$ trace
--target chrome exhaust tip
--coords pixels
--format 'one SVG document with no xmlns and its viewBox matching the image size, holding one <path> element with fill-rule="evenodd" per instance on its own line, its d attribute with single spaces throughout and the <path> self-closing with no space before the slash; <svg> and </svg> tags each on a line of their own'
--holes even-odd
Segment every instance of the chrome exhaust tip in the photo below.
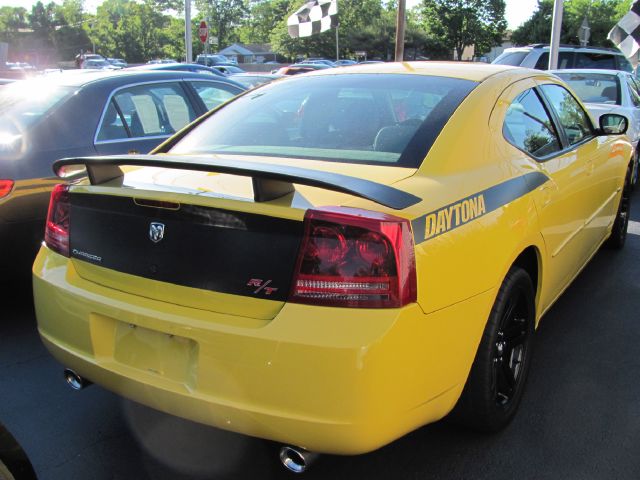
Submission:
<svg viewBox="0 0 640 480">
<path fill-rule="evenodd" d="M 302 448 L 290 446 L 283 446 L 280 450 L 280 454 L 279 454 L 281 462 L 289 471 L 296 473 L 302 473 L 306 471 L 309 466 L 320 454 L 310 452 Z"/>
<path fill-rule="evenodd" d="M 65 367 L 64 372 L 64 377 L 66 382 L 72 389 L 76 390 L 80 390 L 92 384 L 93 383 L 83 378 L 71 369 Z"/>
</svg>

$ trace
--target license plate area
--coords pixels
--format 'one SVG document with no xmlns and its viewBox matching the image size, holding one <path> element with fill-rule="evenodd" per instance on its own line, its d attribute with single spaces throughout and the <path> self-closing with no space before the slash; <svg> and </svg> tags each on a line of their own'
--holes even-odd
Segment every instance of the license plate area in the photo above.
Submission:
<svg viewBox="0 0 640 480">
<path fill-rule="evenodd" d="M 161 332 L 134 325 L 116 321 L 113 355 L 113 360 L 120 364 L 174 381 L 182 383 L 192 383 L 195 376 L 198 354 L 198 343 L 190 339 Z"/>
</svg>

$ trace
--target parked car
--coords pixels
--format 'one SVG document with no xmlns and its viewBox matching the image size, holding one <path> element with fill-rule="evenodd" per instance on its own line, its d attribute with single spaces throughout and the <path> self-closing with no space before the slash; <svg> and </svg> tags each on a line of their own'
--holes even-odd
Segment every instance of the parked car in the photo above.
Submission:
<svg viewBox="0 0 640 480">
<path fill-rule="evenodd" d="M 197 73 L 211 74 L 217 76 L 226 76 L 215 68 L 193 63 L 176 63 L 148 64 L 128 68 L 128 70 L 134 71 L 138 70 L 169 71 L 187 71 Z"/>
<path fill-rule="evenodd" d="M 152 59 L 147 62 L 147 64 L 171 64 L 178 63 L 176 60 L 172 59 Z"/>
<path fill-rule="evenodd" d="M 246 89 L 242 86 L 223 77 L 185 72 L 145 72 L 121 70 L 112 73 L 83 71 L 85 73 L 50 75 L 38 79 L 21 81 L 1 87 L 0 93 L 0 197 L 0 271 L 14 273 L 20 268 L 27 274 L 43 235 L 49 193 L 56 181 L 52 176 L 51 165 L 54 160 L 68 156 L 125 153 L 133 151 L 145 153 L 205 112 Z"/>
<path fill-rule="evenodd" d="M 196 58 L 196 63 L 207 66 L 211 66 L 219 64 L 228 64 L 232 63 L 225 55 L 217 54 L 199 54 Z"/>
<path fill-rule="evenodd" d="M 540 319 L 603 244 L 620 249 L 626 239 L 632 147 L 625 136 L 626 118 L 615 114 L 602 115 L 598 127 L 559 77 L 528 69 L 464 63 L 402 62 L 319 71 L 263 85 L 205 115 L 146 156 L 78 157 L 56 162 L 54 169 L 65 179 L 86 170 L 89 178 L 53 191 L 45 241 L 33 266 L 35 307 L 42 340 L 78 389 L 87 379 L 141 403 L 206 424 L 284 443 L 279 457 L 291 470 L 303 471 L 310 452 L 357 454 L 371 451 L 450 413 L 458 423 L 494 432 L 508 424 L 518 408 L 531 364 L 534 334 Z"/>
<path fill-rule="evenodd" d="M 633 145 L 635 154 L 631 181 L 632 187 L 636 186 L 638 180 L 639 164 L 638 143 L 640 139 L 640 83 L 632 73 L 613 70 L 597 70 L 580 69 L 576 70 L 559 70 L 551 71 L 563 80 L 574 90 L 593 116 L 597 124 L 602 114 L 613 113 L 623 115 L 628 119 L 629 123 L 627 134 Z"/>
<path fill-rule="evenodd" d="M 107 58 L 106 60 L 113 65 L 119 68 L 125 68 L 129 65 L 128 64 L 124 59 L 118 58 Z"/>
<path fill-rule="evenodd" d="M 219 64 L 211 67 L 226 76 L 245 73 L 245 70 L 235 65 L 219 65 Z"/>
<path fill-rule="evenodd" d="M 118 70 L 121 68 L 112 64 L 105 59 L 99 60 L 101 59 L 86 59 L 82 64 L 82 69 L 106 70 L 111 71 Z"/>
<path fill-rule="evenodd" d="M 297 63 L 274 70 L 272 73 L 280 75 L 296 75 L 302 73 L 306 73 L 318 70 L 333 68 L 323 63 L 316 63 L 312 64 L 308 63 Z"/>
<path fill-rule="evenodd" d="M 245 73 L 235 74 L 231 76 L 232 80 L 241 84 L 248 88 L 252 88 L 259 85 L 265 84 L 277 79 L 285 77 L 283 75 L 264 73 L 250 73 L 249 72 Z"/>
<path fill-rule="evenodd" d="M 36 474 L 30 461 L 26 453 L 15 438 L 4 425 L 0 422 L 0 479 L 5 480 L 37 480 Z"/>
<path fill-rule="evenodd" d="M 557 69 L 599 69 L 620 70 L 629 72 L 633 71 L 631 64 L 623 54 L 617 49 L 594 47 L 583 47 L 572 45 L 561 45 L 559 49 Z M 530 46 L 508 48 L 491 63 L 495 64 L 519 66 L 544 70 L 548 70 L 549 56 L 549 44 L 535 44 Z"/>
<path fill-rule="evenodd" d="M 341 59 L 334 62 L 334 66 L 347 66 L 356 64 L 358 63 L 354 60 L 346 59 Z"/>
</svg>

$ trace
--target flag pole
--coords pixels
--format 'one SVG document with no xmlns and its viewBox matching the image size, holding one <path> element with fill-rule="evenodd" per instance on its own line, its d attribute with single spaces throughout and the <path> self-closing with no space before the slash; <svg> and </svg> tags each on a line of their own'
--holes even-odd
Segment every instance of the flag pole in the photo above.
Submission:
<svg viewBox="0 0 640 480">
<path fill-rule="evenodd" d="M 340 60 L 339 59 L 339 22 L 336 26 L 335 30 L 336 44 L 336 61 Z"/>
</svg>

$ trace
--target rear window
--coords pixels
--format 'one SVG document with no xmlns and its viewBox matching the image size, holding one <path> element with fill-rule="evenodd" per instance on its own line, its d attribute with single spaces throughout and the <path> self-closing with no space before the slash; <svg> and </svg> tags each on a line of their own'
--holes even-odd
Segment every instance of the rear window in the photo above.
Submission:
<svg viewBox="0 0 640 480">
<path fill-rule="evenodd" d="M 417 75 L 351 74 L 296 78 L 263 86 L 227 104 L 173 146 L 170 153 L 187 154 L 218 153 L 244 155 L 260 155 L 324 160 L 350 163 L 383 164 L 415 168 L 419 166 L 438 135 L 452 114 L 476 83 L 468 80 Z"/>
<path fill-rule="evenodd" d="M 613 54 L 597 53 L 579 52 L 576 53 L 575 68 L 590 69 L 617 69 L 616 62 Z"/>
<path fill-rule="evenodd" d="M 53 86 L 48 82 L 40 80 L 20 81 L 4 86 L 0 91 L 0 128 L 10 125 L 21 130 L 34 124 L 57 106 L 65 101 L 74 91 L 74 87 Z"/>
<path fill-rule="evenodd" d="M 576 73 L 567 72 L 555 74 L 568 84 L 577 94 L 584 103 L 603 103 L 617 105 L 621 105 L 621 92 L 619 79 L 616 75 L 592 73 Z"/>
<path fill-rule="evenodd" d="M 492 63 L 495 64 L 507 65 L 516 66 L 520 66 L 524 60 L 529 53 L 528 51 L 520 51 L 518 52 L 505 52 L 498 56 Z"/>
</svg>

